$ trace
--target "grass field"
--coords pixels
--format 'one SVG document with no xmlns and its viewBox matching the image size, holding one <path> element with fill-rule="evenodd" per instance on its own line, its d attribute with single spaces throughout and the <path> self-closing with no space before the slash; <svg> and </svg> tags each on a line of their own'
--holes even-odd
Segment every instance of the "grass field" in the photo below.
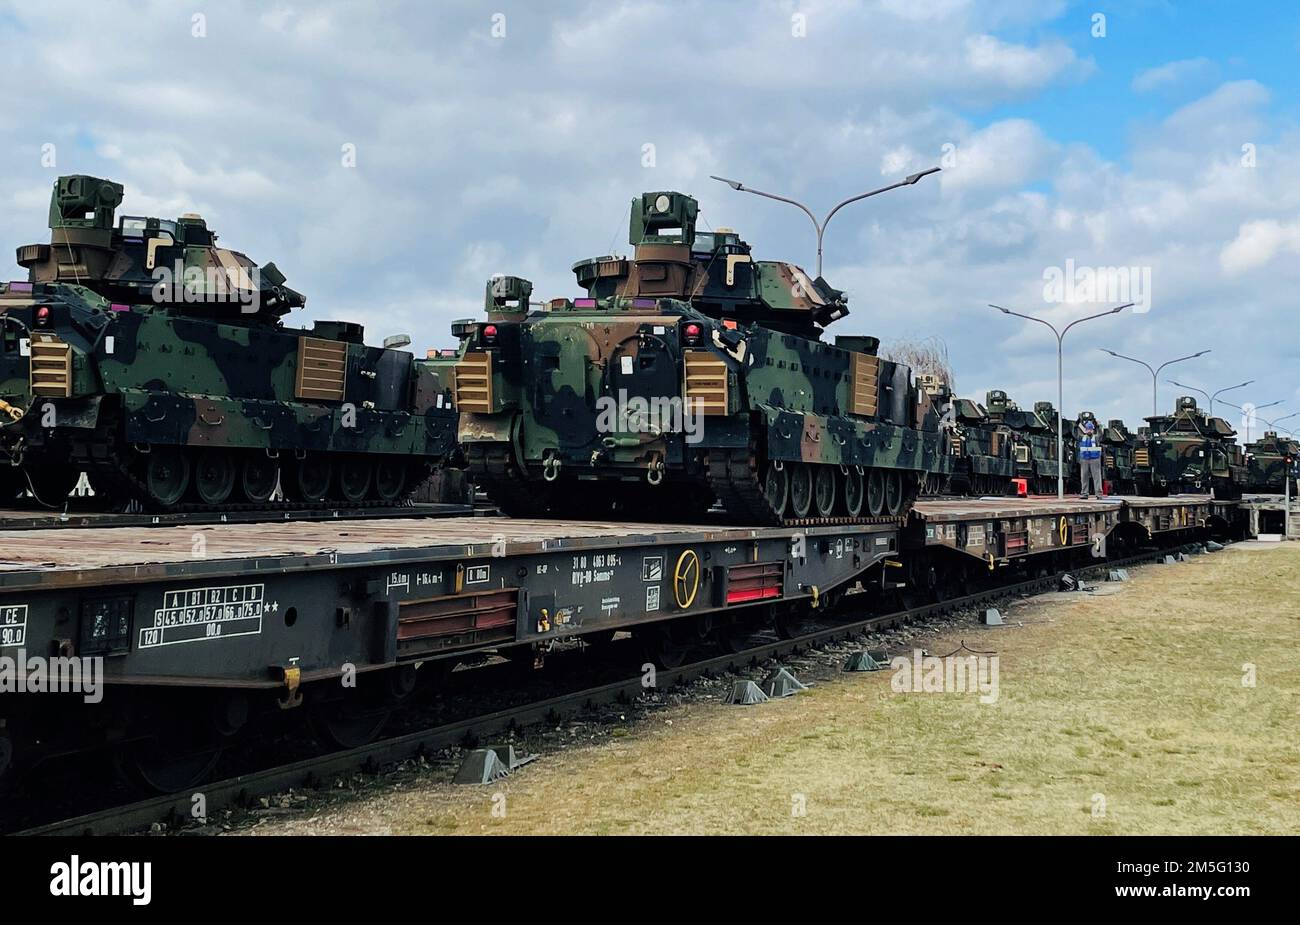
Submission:
<svg viewBox="0 0 1300 925">
<path fill-rule="evenodd" d="M 785 700 L 747 708 L 698 703 L 662 712 L 605 743 L 546 756 L 496 785 L 477 789 L 430 782 L 324 811 L 333 829 L 428 833 L 1298 833 L 1300 821 L 1300 545 L 1238 547 L 1177 565 L 1142 567 L 1118 594 L 1017 605 L 1007 618 L 1024 626 L 972 627 L 929 649 L 943 655 L 964 639 L 971 648 L 998 652 L 1000 686 L 995 704 L 981 703 L 977 694 L 891 692 L 891 671 L 846 676 Z M 313 824 L 284 821 L 272 830 L 311 831 Z"/>
</svg>

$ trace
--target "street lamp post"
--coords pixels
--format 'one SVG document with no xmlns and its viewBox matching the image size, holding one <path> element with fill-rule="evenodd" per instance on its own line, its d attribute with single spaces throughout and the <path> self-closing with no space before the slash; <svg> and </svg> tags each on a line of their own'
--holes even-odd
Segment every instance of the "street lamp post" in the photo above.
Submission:
<svg viewBox="0 0 1300 925">
<path fill-rule="evenodd" d="M 1241 408 L 1244 416 L 1243 420 L 1245 424 L 1245 436 L 1244 443 L 1250 443 L 1250 429 L 1252 417 L 1260 410 L 1282 404 L 1283 400 L 1278 400 L 1266 404 L 1253 406 L 1249 411 L 1244 407 Z M 1273 426 L 1272 422 L 1262 419 L 1266 425 Z"/>
<path fill-rule="evenodd" d="M 926 176 L 939 172 L 941 167 L 934 167 L 908 176 L 901 181 L 845 199 L 832 208 L 820 223 L 810 209 L 802 203 L 793 199 L 753 189 L 738 181 L 711 175 L 712 179 L 725 183 L 735 190 L 747 192 L 763 197 L 790 204 L 802 210 L 813 223 L 817 237 L 817 276 L 821 278 L 822 272 L 823 238 L 825 230 L 831 219 L 840 209 L 847 205 L 900 187 L 913 185 Z"/>
<path fill-rule="evenodd" d="M 1284 539 L 1289 539 L 1291 535 L 1290 527 L 1292 470 L 1294 466 L 1294 461 L 1292 465 L 1284 466 Z M 1277 432 L 1277 425 L 1282 421 L 1300 415 L 1300 411 L 1287 414 L 1268 423 Z M 1285 462 L 1286 457 L 1284 452 L 1283 458 Z"/>
<path fill-rule="evenodd" d="M 1169 383 L 1181 388 L 1190 390 L 1206 397 L 1209 404 L 1208 416 L 1213 417 L 1213 408 L 1217 396 L 1225 392 L 1244 387 L 1254 383 L 1255 380 L 1250 380 L 1231 386 L 1220 389 L 1212 394 L 1200 389 L 1183 384 L 1173 380 L 1168 380 Z"/>
<path fill-rule="evenodd" d="M 1114 357 L 1134 362 L 1143 366 L 1152 374 L 1153 386 L 1153 417 L 1158 415 L 1157 379 L 1159 371 L 1167 366 L 1187 360 L 1199 357 L 1209 353 L 1210 349 L 1203 350 L 1194 354 L 1167 361 L 1154 368 L 1144 361 L 1132 357 L 1126 356 L 1105 348 L 1099 348 L 1104 352 Z"/>
<path fill-rule="evenodd" d="M 1279 400 L 1261 405 L 1254 406 L 1249 410 L 1244 406 L 1239 406 L 1225 400 L 1220 402 L 1243 412 L 1245 425 L 1245 438 L 1242 444 L 1249 443 L 1250 431 L 1250 421 L 1257 411 L 1282 404 L 1284 400 Z M 1268 427 L 1275 427 L 1277 422 L 1294 416 L 1300 412 L 1294 412 L 1272 421 L 1262 418 L 1258 418 Z"/>
<path fill-rule="evenodd" d="M 1058 365 L 1057 440 L 1058 464 L 1058 478 L 1057 495 L 1058 499 L 1064 499 L 1063 421 L 1063 338 L 1072 327 L 1085 321 L 1117 313 L 1131 306 L 1135 303 L 1127 303 L 1102 312 L 1074 320 L 1059 330 L 1051 323 L 1043 319 L 1013 311 L 990 303 L 990 307 L 1008 315 L 1012 315 L 1028 320 L 1037 322 L 1049 327 L 1057 338 L 1058 346 L 1057 355 Z"/>
</svg>

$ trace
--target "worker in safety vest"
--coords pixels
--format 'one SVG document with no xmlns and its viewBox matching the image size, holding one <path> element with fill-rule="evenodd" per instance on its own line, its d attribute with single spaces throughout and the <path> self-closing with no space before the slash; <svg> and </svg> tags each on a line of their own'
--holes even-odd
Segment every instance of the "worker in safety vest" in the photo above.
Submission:
<svg viewBox="0 0 1300 925">
<path fill-rule="evenodd" d="M 1081 499 L 1086 499 L 1090 496 L 1089 479 L 1097 497 L 1102 497 L 1104 492 L 1102 482 L 1101 457 L 1102 451 L 1097 438 L 1095 423 L 1090 420 L 1084 420 L 1082 427 L 1082 433 L 1078 441 L 1080 472 Z"/>
</svg>

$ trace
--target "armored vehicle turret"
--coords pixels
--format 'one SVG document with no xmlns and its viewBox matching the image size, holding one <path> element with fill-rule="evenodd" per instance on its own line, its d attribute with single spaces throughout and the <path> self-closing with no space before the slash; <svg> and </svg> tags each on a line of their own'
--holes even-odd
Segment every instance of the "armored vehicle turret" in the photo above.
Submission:
<svg viewBox="0 0 1300 925">
<path fill-rule="evenodd" d="M 0 285 L 0 412 L 9 420 L 0 431 L 6 497 L 28 490 L 45 504 L 60 506 L 83 470 L 96 493 L 119 505 L 165 510 L 268 506 L 278 486 L 287 503 L 303 505 L 395 503 L 403 499 L 451 447 L 455 418 L 450 389 L 407 351 L 366 346 L 360 324 L 318 320 L 310 330 L 285 329 L 280 317 L 305 302 L 271 263 L 260 267 L 244 255 L 219 246 L 201 218 L 190 215 L 173 220 L 113 216 L 123 197 L 119 183 L 72 175 L 55 182 L 50 209 L 51 242 L 17 249 L 29 280 Z"/>
<path fill-rule="evenodd" d="M 123 216 L 114 223 L 115 210 L 122 203 L 124 188 L 118 183 L 82 175 L 60 177 L 54 185 L 49 214 L 50 242 L 17 247 L 17 264 L 28 269 L 30 283 L 65 283 L 82 286 L 112 302 L 129 304 L 148 303 L 189 315 L 216 317 L 236 323 L 272 322 L 305 302 L 304 296 L 285 285 L 285 278 L 272 262 L 260 267 L 243 254 L 217 245 L 217 237 L 198 214 L 187 213 L 174 220 L 140 216 Z"/>
<path fill-rule="evenodd" d="M 579 284 L 591 297 L 668 297 L 687 301 L 700 312 L 712 318 L 752 324 L 814 340 L 820 337 L 821 330 L 848 314 L 847 298 L 823 279 L 812 280 L 800 267 L 786 262 L 754 259 L 750 246 L 732 229 L 722 227 L 713 232 L 697 233 L 695 229 L 698 206 L 693 198 L 677 192 L 652 192 L 631 201 L 630 241 L 634 247 L 633 258 L 607 256 L 580 261 L 572 267 Z"/>
</svg>

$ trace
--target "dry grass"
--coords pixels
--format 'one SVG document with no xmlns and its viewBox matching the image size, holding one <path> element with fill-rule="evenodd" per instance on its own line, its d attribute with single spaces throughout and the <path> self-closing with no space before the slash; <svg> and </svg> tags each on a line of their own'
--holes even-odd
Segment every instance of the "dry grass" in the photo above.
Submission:
<svg viewBox="0 0 1300 925">
<path fill-rule="evenodd" d="M 1296 735 L 1300 694 L 1300 546 L 1236 549 L 1179 565 L 1141 568 L 1121 593 L 1067 602 L 1034 602 L 1012 609 L 1009 618 L 1025 626 L 973 629 L 962 634 L 973 648 L 999 650 L 1001 696 L 995 705 L 982 705 L 974 694 L 891 694 L 889 672 L 849 676 L 787 700 L 749 708 L 695 705 L 667 711 L 605 744 L 547 756 L 495 787 L 472 789 L 438 783 L 333 809 L 310 825 L 288 822 L 269 828 L 280 831 L 391 829 L 399 833 L 1300 833 L 1300 747 Z M 1242 687 L 1242 664 L 1256 665 L 1257 687 Z M 806 816 L 791 815 L 795 793 L 806 797 Z M 1105 796 L 1106 816 L 1093 817 L 1094 794 Z M 505 799 L 505 817 L 492 816 L 494 795 Z"/>
</svg>

